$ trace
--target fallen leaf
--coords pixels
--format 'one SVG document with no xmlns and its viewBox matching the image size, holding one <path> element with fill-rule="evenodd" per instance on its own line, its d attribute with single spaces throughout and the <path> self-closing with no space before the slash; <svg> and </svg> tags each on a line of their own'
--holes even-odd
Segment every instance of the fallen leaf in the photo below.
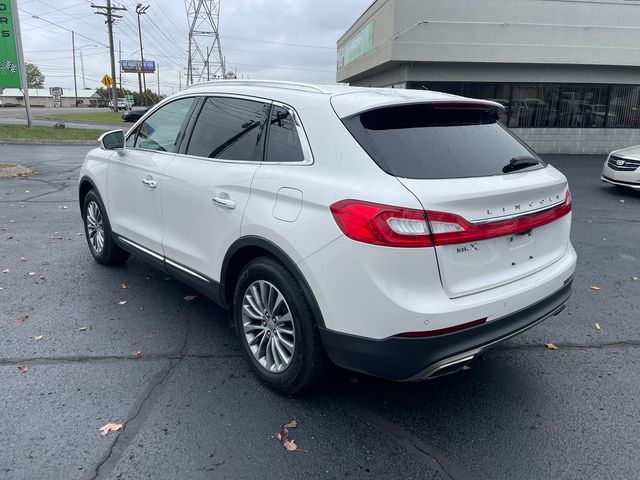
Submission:
<svg viewBox="0 0 640 480">
<path fill-rule="evenodd" d="M 30 193 L 30 190 L 25 190 L 25 193 Z"/>
<path fill-rule="evenodd" d="M 120 305 L 124 305 L 127 304 L 127 300 L 123 300 L 117 303 Z"/>
<path fill-rule="evenodd" d="M 197 297 L 194 295 L 188 295 L 184 297 L 184 300 L 187 301 L 191 301 L 195 299 Z"/>
<path fill-rule="evenodd" d="M 123 424 L 109 422 L 103 426 L 99 428 L 100 434 L 103 436 L 107 435 L 110 431 L 118 431 L 122 430 L 123 426 Z"/>
<path fill-rule="evenodd" d="M 120 286 L 121 289 L 128 289 L 128 285 L 125 283 L 121 283 Z"/>
<path fill-rule="evenodd" d="M 469 365 L 465 365 L 460 369 L 463 371 L 467 371 L 471 370 L 471 367 Z"/>
<path fill-rule="evenodd" d="M 17 323 L 22 323 L 27 319 L 29 318 L 29 315 L 25 314 L 19 316 L 12 322 Z"/>
<path fill-rule="evenodd" d="M 10 271 L 10 268 L 6 268 L 2 270 L 2 273 L 10 273 L 11 269 Z"/>
<path fill-rule="evenodd" d="M 87 327 L 85 326 L 81 326 L 80 328 L 79 326 L 79 331 L 86 331 L 87 329 Z"/>
<path fill-rule="evenodd" d="M 306 451 L 299 449 L 295 442 L 296 441 L 289 438 L 289 432 L 287 426 L 291 424 L 293 426 L 290 428 L 295 428 L 298 424 L 297 420 L 293 419 L 288 423 L 284 425 L 279 433 L 277 433 L 277 437 L 280 442 L 288 451 Z"/>
<path fill-rule="evenodd" d="M 283 428 L 290 429 L 295 428 L 298 426 L 298 422 L 297 419 L 294 418 L 283 426 Z"/>
<path fill-rule="evenodd" d="M 289 451 L 294 451 L 298 449 L 298 447 L 295 443 L 295 440 L 289 440 L 291 441 L 287 441 L 283 442 L 283 446 Z"/>
<path fill-rule="evenodd" d="M 36 336 L 35 335 L 34 340 L 39 341 L 43 339 L 45 337 L 42 335 L 38 335 L 40 336 Z"/>
<path fill-rule="evenodd" d="M 640 278 L 636 276 L 633 276 L 632 279 L 634 281 L 638 281 Z"/>
<path fill-rule="evenodd" d="M 142 355 L 142 351 L 140 350 L 133 352 L 132 355 L 134 358 L 138 358 Z"/>
<path fill-rule="evenodd" d="M 62 209 L 68 209 L 68 206 L 64 205 L 58 205 L 57 208 Z"/>
<path fill-rule="evenodd" d="M 359 384 L 359 379 L 354 377 L 353 377 L 349 379 L 349 383 L 352 384 Z"/>
<path fill-rule="evenodd" d="M 84 234 L 81 232 L 75 234 L 78 236 L 82 236 Z"/>
<path fill-rule="evenodd" d="M 37 275 L 37 273 L 35 272 L 27 272 L 27 276 L 31 277 Z"/>
<path fill-rule="evenodd" d="M 596 322 L 595 325 L 594 324 L 596 330 L 600 331 L 601 329 L 601 328 L 600 324 Z"/>
<path fill-rule="evenodd" d="M 559 348 L 553 343 L 549 343 L 545 344 L 548 349 L 556 350 Z"/>
<path fill-rule="evenodd" d="M 20 257 L 20 259 L 19 259 L 21 262 L 25 262 L 27 260 L 26 257 Z"/>
<path fill-rule="evenodd" d="M 146 278 L 145 276 L 145 280 L 151 280 L 151 277 L 147 276 Z"/>
<path fill-rule="evenodd" d="M 625 203 L 625 201 L 626 200 L 623 199 L 619 200 L 619 203 Z"/>
<path fill-rule="evenodd" d="M 22 365 L 17 367 L 20 372 L 22 373 L 26 373 L 28 370 L 28 366 L 26 365 Z"/>
<path fill-rule="evenodd" d="M 601 287 L 597 286 L 591 286 L 591 289 L 595 291 L 597 291 L 601 290 Z"/>
</svg>

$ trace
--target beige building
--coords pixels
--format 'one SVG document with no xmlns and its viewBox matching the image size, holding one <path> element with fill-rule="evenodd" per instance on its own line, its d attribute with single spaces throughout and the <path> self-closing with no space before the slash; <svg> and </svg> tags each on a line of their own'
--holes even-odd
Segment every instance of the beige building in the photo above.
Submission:
<svg viewBox="0 0 640 480">
<path fill-rule="evenodd" d="M 105 100 L 97 90 L 80 89 L 77 94 L 78 104 L 79 107 L 91 107 L 104 106 Z M 29 96 L 31 107 L 55 107 L 54 98 L 49 92 L 49 88 L 41 89 L 29 89 Z M 12 88 L 0 89 L 0 100 L 3 105 L 20 105 L 24 106 L 24 97 L 23 93 L 20 89 Z M 63 89 L 63 93 L 60 98 L 61 107 L 74 107 L 76 98 L 74 89 Z"/>
<path fill-rule="evenodd" d="M 462 95 L 496 100 L 507 107 L 502 120 L 541 153 L 603 153 L 611 149 L 640 143 L 640 22 L 640 0 L 375 0 L 338 41 L 337 81 L 355 85 L 437 90 Z"/>
</svg>

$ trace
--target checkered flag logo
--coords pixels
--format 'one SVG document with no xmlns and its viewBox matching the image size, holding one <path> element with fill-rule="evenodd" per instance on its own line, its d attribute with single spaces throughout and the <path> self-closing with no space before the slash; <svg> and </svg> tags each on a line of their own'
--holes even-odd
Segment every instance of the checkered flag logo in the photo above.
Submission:
<svg viewBox="0 0 640 480">
<path fill-rule="evenodd" d="M 1 67 L 4 69 L 8 70 L 12 73 L 16 73 L 17 69 L 17 67 L 14 63 L 9 60 L 7 60 L 3 62 Z"/>
</svg>

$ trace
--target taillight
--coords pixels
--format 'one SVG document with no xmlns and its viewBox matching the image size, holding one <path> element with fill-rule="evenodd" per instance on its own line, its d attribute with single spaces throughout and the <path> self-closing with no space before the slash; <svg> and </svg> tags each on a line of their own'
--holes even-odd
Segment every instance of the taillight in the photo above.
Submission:
<svg viewBox="0 0 640 480">
<path fill-rule="evenodd" d="M 377 245 L 395 247 L 425 247 L 474 242 L 482 240 L 525 232 L 552 222 L 572 211 L 571 192 L 567 189 L 564 202 L 560 205 L 540 212 L 505 220 L 482 223 L 472 223 L 457 214 L 435 211 L 424 211 L 355 200 L 343 200 L 331 205 L 330 209 L 338 226 L 347 237 L 357 241 Z"/>
<path fill-rule="evenodd" d="M 426 217 L 424 211 L 353 200 L 344 200 L 331 205 L 330 209 L 338 226 L 347 237 L 357 241 L 377 245 L 395 247 L 426 247 L 433 246 Z"/>
</svg>

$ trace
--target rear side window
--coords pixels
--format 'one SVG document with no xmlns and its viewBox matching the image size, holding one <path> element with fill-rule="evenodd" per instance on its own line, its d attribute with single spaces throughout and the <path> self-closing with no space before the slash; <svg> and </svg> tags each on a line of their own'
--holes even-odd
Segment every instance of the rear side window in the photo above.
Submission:
<svg viewBox="0 0 640 480">
<path fill-rule="evenodd" d="M 295 121 L 290 111 L 280 106 L 274 106 L 271 113 L 267 148 L 266 161 L 273 162 L 300 162 L 304 160 L 304 155 L 297 129 Z"/>
<path fill-rule="evenodd" d="M 186 154 L 191 155 L 229 160 L 262 161 L 264 145 L 264 128 L 269 114 L 270 104 L 255 101 L 233 98 L 211 97 L 206 100 L 194 127 Z"/>
<path fill-rule="evenodd" d="M 440 107 L 429 104 L 417 104 L 376 109 L 343 119 L 345 126 L 370 156 L 385 172 L 398 177 L 421 179 L 473 177 L 501 175 L 509 172 L 543 168 L 546 164 L 498 122 L 497 113 L 491 109 L 478 108 Z M 516 169 L 508 167 L 515 163 L 519 164 Z"/>
<path fill-rule="evenodd" d="M 178 137 L 184 122 L 193 102 L 194 98 L 184 98 L 169 103 L 161 107 L 150 116 L 139 128 L 136 134 L 130 135 L 129 139 L 135 136 L 135 148 L 167 152 L 173 152 L 177 151 Z"/>
</svg>

